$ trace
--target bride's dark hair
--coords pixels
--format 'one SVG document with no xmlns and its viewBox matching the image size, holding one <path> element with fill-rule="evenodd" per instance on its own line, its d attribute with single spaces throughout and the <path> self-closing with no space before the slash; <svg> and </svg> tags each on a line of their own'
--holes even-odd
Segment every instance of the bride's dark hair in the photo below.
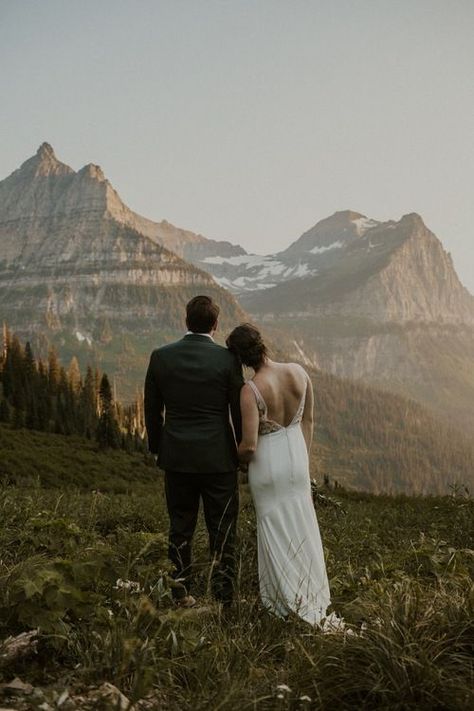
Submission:
<svg viewBox="0 0 474 711">
<path fill-rule="evenodd" d="M 258 329 L 250 323 L 244 323 L 235 328 L 229 335 L 226 340 L 226 344 L 229 350 L 238 356 L 242 364 L 251 367 L 256 370 L 262 366 L 268 354 L 266 346 Z"/>
</svg>

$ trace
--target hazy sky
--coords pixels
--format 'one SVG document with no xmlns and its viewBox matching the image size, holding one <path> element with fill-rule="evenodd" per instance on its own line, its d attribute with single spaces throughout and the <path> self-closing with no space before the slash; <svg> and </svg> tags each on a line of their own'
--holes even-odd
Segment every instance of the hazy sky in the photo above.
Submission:
<svg viewBox="0 0 474 711">
<path fill-rule="evenodd" d="M 99 163 L 128 206 L 149 218 L 167 220 L 213 238 L 232 240 L 255 252 L 271 252 L 285 247 L 314 223 L 337 210 L 351 208 L 378 219 L 398 219 L 407 212 L 418 211 L 452 254 L 462 281 L 474 292 L 474 0 L 45 0 L 0 0 L 0 113 L 1 125 L 0 178 L 5 177 L 47 140 L 54 146 L 58 157 L 76 169 L 89 162 Z"/>
</svg>

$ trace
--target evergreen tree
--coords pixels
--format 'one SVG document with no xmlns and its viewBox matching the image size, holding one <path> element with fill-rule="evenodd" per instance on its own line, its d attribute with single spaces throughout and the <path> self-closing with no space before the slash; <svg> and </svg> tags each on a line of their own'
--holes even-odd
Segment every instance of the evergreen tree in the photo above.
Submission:
<svg viewBox="0 0 474 711">
<path fill-rule="evenodd" d="M 116 417 L 110 384 L 107 374 L 103 374 L 100 384 L 99 394 L 100 400 L 100 409 L 101 411 L 96 436 L 98 443 L 101 448 L 119 448 L 121 445 L 121 436 Z"/>
<path fill-rule="evenodd" d="M 56 350 L 53 346 L 49 351 L 48 356 L 48 382 L 49 390 L 51 395 L 55 395 L 57 394 L 60 377 L 60 366 Z"/>
<path fill-rule="evenodd" d="M 69 382 L 72 389 L 75 394 L 79 394 L 82 385 L 81 380 L 81 375 L 78 361 L 76 356 L 73 356 L 70 362 L 67 373 Z"/>
<path fill-rule="evenodd" d="M 86 437 L 91 438 L 93 433 L 96 429 L 97 425 L 97 394 L 95 388 L 95 379 L 91 367 L 88 366 L 82 388 L 80 394 L 80 413 L 81 431 Z"/>
<path fill-rule="evenodd" d="M 51 418 L 51 401 L 48 392 L 48 373 L 45 365 L 41 359 L 38 360 L 38 374 L 37 378 L 38 382 L 38 391 L 37 406 L 38 428 L 44 431 L 50 430 L 51 426 L 50 420 Z"/>
<path fill-rule="evenodd" d="M 38 376 L 37 367 L 29 340 L 25 345 L 23 361 L 23 369 L 22 376 L 25 395 L 25 424 L 28 429 L 39 429 L 38 406 Z"/>
</svg>

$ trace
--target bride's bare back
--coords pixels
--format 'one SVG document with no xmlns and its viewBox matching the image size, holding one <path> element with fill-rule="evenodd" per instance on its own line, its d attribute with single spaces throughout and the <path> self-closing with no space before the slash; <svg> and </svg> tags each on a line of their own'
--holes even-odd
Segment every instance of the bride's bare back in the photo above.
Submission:
<svg viewBox="0 0 474 711">
<path fill-rule="evenodd" d="M 253 379 L 267 406 L 268 410 L 267 414 L 269 419 L 286 428 L 291 423 L 306 391 L 308 379 L 303 369 L 295 363 L 272 363 L 261 368 Z"/>
<path fill-rule="evenodd" d="M 306 392 L 306 396 L 301 424 L 308 451 L 311 445 L 313 418 L 313 394 L 310 380 L 302 367 L 293 363 L 278 363 L 268 359 L 253 378 L 254 382 L 267 406 L 267 418 L 283 427 L 288 427 L 292 422 Z M 241 390 L 241 402 L 243 433 L 242 443 L 239 448 L 239 453 L 244 460 L 249 460 L 255 450 L 258 438 L 259 415 L 255 393 L 247 383 Z"/>
</svg>

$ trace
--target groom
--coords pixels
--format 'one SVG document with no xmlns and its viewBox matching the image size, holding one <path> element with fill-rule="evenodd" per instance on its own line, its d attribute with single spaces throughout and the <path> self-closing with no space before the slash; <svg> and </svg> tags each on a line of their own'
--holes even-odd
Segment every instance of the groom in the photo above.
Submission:
<svg viewBox="0 0 474 711">
<path fill-rule="evenodd" d="M 202 499 L 212 561 L 212 587 L 214 596 L 227 605 L 232 601 L 234 574 L 234 545 L 238 503 L 237 470 L 238 465 L 236 444 L 241 438 L 240 390 L 243 384 L 241 369 L 235 358 L 227 349 L 216 344 L 213 338 L 218 323 L 219 307 L 207 296 L 196 296 L 186 305 L 187 334 L 180 340 L 152 351 L 145 382 L 145 419 L 149 450 L 158 457 L 158 465 L 165 470 L 165 493 L 170 521 L 169 538 L 169 556 L 176 569 L 175 577 L 184 583 L 172 590 L 178 606 L 191 607 L 196 602 L 189 592 L 191 565 L 191 546 L 200 504 Z"/>
</svg>

